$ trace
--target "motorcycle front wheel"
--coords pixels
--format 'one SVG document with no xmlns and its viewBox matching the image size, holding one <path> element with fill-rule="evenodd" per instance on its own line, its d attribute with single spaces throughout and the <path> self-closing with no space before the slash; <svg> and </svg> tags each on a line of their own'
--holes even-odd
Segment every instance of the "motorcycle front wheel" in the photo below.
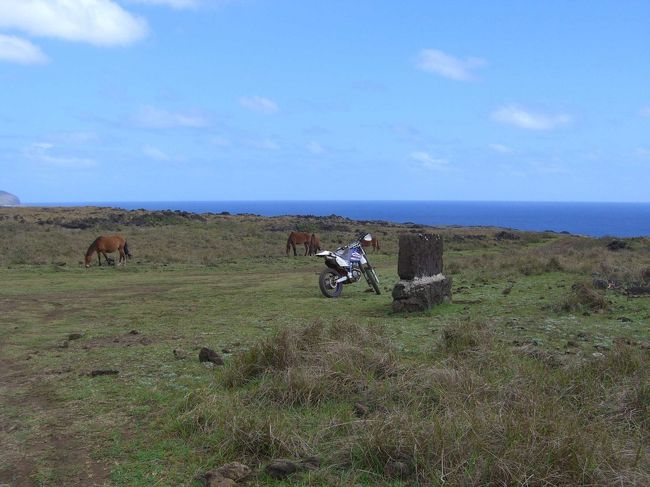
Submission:
<svg viewBox="0 0 650 487">
<path fill-rule="evenodd" d="M 330 268 L 326 268 L 320 273 L 319 280 L 319 286 L 322 293 L 325 297 L 331 298 L 335 298 L 340 296 L 342 289 L 343 285 L 342 283 L 338 283 L 335 281 L 341 277 L 337 272 Z"/>
<path fill-rule="evenodd" d="M 373 268 L 368 264 L 365 270 L 365 275 L 366 279 L 373 289 L 377 295 L 381 294 L 379 286 L 379 282 L 375 272 Z"/>
</svg>

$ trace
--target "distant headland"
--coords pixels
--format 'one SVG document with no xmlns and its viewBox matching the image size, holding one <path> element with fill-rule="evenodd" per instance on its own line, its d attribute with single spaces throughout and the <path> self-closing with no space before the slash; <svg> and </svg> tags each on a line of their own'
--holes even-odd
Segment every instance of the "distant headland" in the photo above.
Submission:
<svg viewBox="0 0 650 487">
<path fill-rule="evenodd" d="M 0 190 L 0 206 L 15 206 L 20 205 L 20 199 L 16 196 L 12 194 L 5 191 Z"/>
</svg>

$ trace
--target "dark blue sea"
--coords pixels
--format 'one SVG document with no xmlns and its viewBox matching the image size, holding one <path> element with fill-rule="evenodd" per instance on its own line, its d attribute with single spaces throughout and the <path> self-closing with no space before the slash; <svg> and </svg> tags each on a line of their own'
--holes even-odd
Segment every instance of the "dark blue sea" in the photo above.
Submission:
<svg viewBox="0 0 650 487">
<path fill-rule="evenodd" d="M 334 214 L 357 220 L 381 220 L 403 223 L 408 222 L 430 225 L 493 226 L 524 230 L 565 232 L 591 236 L 616 236 L 625 237 L 650 235 L 650 203 L 503 202 L 410 201 L 409 201 L 187 201 L 183 202 L 116 202 L 94 203 L 60 203 L 56 204 L 73 206 L 86 205 L 107 206 L 134 209 L 160 210 L 164 209 L 181 210 L 200 213 L 207 212 L 218 213 L 226 211 L 232 214 L 248 213 L 266 216 L 293 215 L 310 215 L 325 216 Z"/>
</svg>

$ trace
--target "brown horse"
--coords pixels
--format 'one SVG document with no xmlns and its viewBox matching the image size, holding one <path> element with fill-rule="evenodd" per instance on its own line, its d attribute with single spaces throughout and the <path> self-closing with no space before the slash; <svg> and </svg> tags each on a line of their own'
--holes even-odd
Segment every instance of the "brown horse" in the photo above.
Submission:
<svg viewBox="0 0 650 487">
<path fill-rule="evenodd" d="M 131 258 L 132 256 L 129 251 L 126 239 L 119 235 L 115 235 L 111 236 L 100 236 L 90 245 L 85 255 L 85 266 L 89 268 L 92 256 L 96 251 L 100 267 L 102 265 L 100 254 L 104 256 L 106 262 L 109 263 L 109 257 L 105 254 L 119 251 L 119 258 L 118 263 L 123 263 L 126 261 L 126 257 Z"/>
<path fill-rule="evenodd" d="M 379 242 L 378 237 L 374 236 L 373 236 L 371 241 L 370 242 L 362 240 L 361 239 L 361 243 L 363 247 L 367 247 L 372 246 L 374 252 L 376 252 L 380 250 Z"/>
<path fill-rule="evenodd" d="M 305 249 L 305 254 L 303 255 L 308 255 L 310 248 L 311 234 L 307 232 L 291 232 L 288 238 L 286 248 L 286 253 L 288 257 L 290 248 L 293 248 L 293 252 L 295 257 L 297 255 L 296 250 L 296 245 L 304 245 Z"/>
<path fill-rule="evenodd" d="M 309 247 L 309 255 L 314 255 L 318 252 L 321 251 L 321 244 L 319 239 L 316 235 L 312 233 L 311 235 Z"/>
</svg>

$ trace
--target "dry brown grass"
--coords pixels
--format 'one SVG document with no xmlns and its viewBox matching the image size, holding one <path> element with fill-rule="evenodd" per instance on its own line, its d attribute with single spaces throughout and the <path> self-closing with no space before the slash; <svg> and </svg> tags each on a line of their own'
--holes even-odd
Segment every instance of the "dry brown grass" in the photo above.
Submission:
<svg viewBox="0 0 650 487">
<path fill-rule="evenodd" d="M 230 392 L 224 402 L 224 391 L 203 391 L 201 395 L 193 394 L 181 409 L 177 433 L 197 436 L 227 451 L 230 458 L 261 462 L 275 454 L 296 457 L 317 454 L 330 468 L 326 475 L 349 479 L 369 472 L 378 484 L 401 478 L 408 484 L 443 485 L 646 485 L 650 480 L 647 445 L 650 404 L 650 383 L 647 376 L 650 357 L 647 351 L 623 344 L 602 358 L 554 362 L 541 355 L 511 349 L 494 340 L 486 326 L 466 325 L 443 331 L 428 363 L 413 364 L 399 356 L 380 331 L 342 322 L 330 328 L 318 322 L 304 328 L 285 329 L 273 337 L 263 341 L 231 363 L 221 377 Z M 367 415 L 354 417 L 354 403 L 365 403 Z"/>
</svg>

